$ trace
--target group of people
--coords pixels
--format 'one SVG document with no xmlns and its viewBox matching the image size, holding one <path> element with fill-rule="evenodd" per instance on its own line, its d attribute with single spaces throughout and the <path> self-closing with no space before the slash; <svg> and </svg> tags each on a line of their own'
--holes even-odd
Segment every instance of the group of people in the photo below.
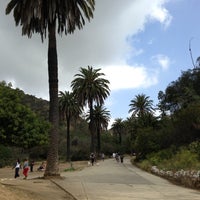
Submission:
<svg viewBox="0 0 200 200">
<path fill-rule="evenodd" d="M 34 161 L 31 161 L 29 166 L 29 164 L 28 159 L 25 159 L 23 163 L 23 165 L 22 167 L 20 161 L 18 158 L 13 168 L 15 169 L 15 173 L 14 178 L 16 178 L 20 176 L 19 173 L 20 169 L 23 169 L 22 174 L 23 172 L 24 178 L 25 179 L 27 179 L 29 171 L 32 172 L 33 172 Z M 40 171 L 44 171 L 46 166 L 44 161 L 43 163 L 42 161 L 42 163 L 38 168 L 37 170 Z"/>
<path fill-rule="evenodd" d="M 29 167 L 28 159 L 25 159 L 23 165 L 23 171 L 24 179 L 27 179 L 28 175 Z M 17 159 L 17 160 L 14 167 L 12 168 L 15 168 L 15 173 L 14 178 L 16 178 L 20 176 L 19 173 L 20 168 L 21 170 L 21 164 L 19 159 Z"/>
<path fill-rule="evenodd" d="M 90 162 L 92 165 L 93 166 L 96 161 L 96 154 L 95 153 L 91 153 L 90 156 Z M 100 154 L 102 160 L 103 162 L 105 158 L 105 154 L 103 153 Z"/>
<path fill-rule="evenodd" d="M 113 153 L 113 158 L 115 158 L 117 162 L 119 162 L 123 163 L 124 157 L 124 155 L 119 153 Z"/>
</svg>

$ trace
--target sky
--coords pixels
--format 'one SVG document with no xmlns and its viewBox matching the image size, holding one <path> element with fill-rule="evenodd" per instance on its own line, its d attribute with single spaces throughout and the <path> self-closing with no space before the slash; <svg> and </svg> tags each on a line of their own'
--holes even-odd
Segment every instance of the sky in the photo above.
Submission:
<svg viewBox="0 0 200 200">
<path fill-rule="evenodd" d="M 59 64 L 59 91 L 71 91 L 70 86 L 75 74 L 79 74 L 80 67 L 86 68 L 89 66 L 99 69 L 105 74 L 104 78 L 110 81 L 110 95 L 105 102 L 105 107 L 110 111 L 111 117 L 110 125 L 117 118 L 125 119 L 130 116 L 129 110 L 131 101 L 137 94 L 144 94 L 152 100 L 155 106 L 158 102 L 158 91 L 164 91 L 171 82 L 176 80 L 181 76 L 181 72 L 193 68 L 192 61 L 190 56 L 189 45 L 190 43 L 194 62 L 200 54 L 199 48 L 200 38 L 200 28 L 199 26 L 200 14 L 199 10 L 200 6 L 200 0 L 96 0 L 94 18 L 84 26 L 82 30 L 76 30 L 73 35 L 61 36 L 57 36 L 58 66 Z M 30 94 L 43 99 L 49 100 L 47 55 L 47 51 L 48 45 L 46 39 L 42 44 L 40 35 L 33 35 L 31 39 L 21 35 L 21 26 L 16 27 L 12 13 L 9 15 L 5 15 L 5 8 L 10 0 L 0 0 L 0 81 L 11 82 L 14 88 L 22 89 L 25 93 Z"/>
</svg>

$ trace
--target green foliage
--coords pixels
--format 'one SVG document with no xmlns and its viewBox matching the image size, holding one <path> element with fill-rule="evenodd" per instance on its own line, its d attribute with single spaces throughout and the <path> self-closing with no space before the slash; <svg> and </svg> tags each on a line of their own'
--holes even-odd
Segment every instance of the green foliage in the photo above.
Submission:
<svg viewBox="0 0 200 200">
<path fill-rule="evenodd" d="M 0 86 L 0 135 L 1 143 L 4 144 L 28 148 L 32 147 L 36 145 L 40 145 L 47 144 L 48 140 L 48 136 L 49 124 L 44 120 L 38 116 L 29 108 L 22 103 L 22 100 L 24 96 L 23 92 L 17 89 L 13 90 L 10 86 L 6 86 L 1 83 Z"/>
<path fill-rule="evenodd" d="M 170 160 L 170 165 L 167 166 L 168 169 L 173 170 L 178 170 L 182 169 L 189 170 L 197 169 L 200 165 L 198 162 L 198 158 L 197 154 L 195 154 L 186 149 L 182 149 L 176 153 L 174 157 Z"/>
<path fill-rule="evenodd" d="M 193 142 L 189 145 L 189 150 L 193 153 L 197 154 L 200 161 L 200 141 L 195 141 Z"/>
<path fill-rule="evenodd" d="M 23 151 L 22 148 L 16 147 L 5 146 L 0 144 L 0 168 L 2 167 L 9 166 L 13 166 L 15 163 L 17 158 L 18 158 L 22 161 L 23 159 L 28 157 L 28 156 L 27 152 Z"/>
<path fill-rule="evenodd" d="M 183 169 L 184 170 L 198 170 L 200 166 L 198 154 L 191 151 L 188 148 L 184 147 L 178 149 L 174 146 L 170 147 L 170 148 L 156 152 L 157 153 L 152 153 L 147 156 L 147 159 L 144 160 L 139 163 L 139 166 L 146 169 L 150 169 L 152 165 L 153 166 L 157 166 L 160 169 L 176 171 Z"/>
<path fill-rule="evenodd" d="M 182 74 L 177 80 L 172 82 L 166 89 L 165 92 L 160 91 L 159 94 L 159 101 L 160 99 L 159 106 L 163 112 L 170 111 L 172 114 L 181 109 L 184 108 L 188 107 L 191 103 L 194 103 L 199 102 L 200 98 L 200 91 L 199 87 L 200 77 L 200 71 L 198 67 L 197 69 L 189 70 L 182 72 Z"/>
<path fill-rule="evenodd" d="M 10 164 L 10 160 L 12 157 L 12 151 L 10 147 L 6 147 L 2 145 L 0 145 L 0 168 Z"/>
<path fill-rule="evenodd" d="M 151 164 L 152 165 L 158 166 L 161 163 L 166 161 L 170 159 L 175 155 L 177 150 L 175 146 L 171 146 L 171 147 L 167 149 L 163 149 L 157 152 L 151 153 L 148 155 L 147 154 L 147 159 Z"/>
<path fill-rule="evenodd" d="M 149 127 L 149 128 L 142 129 L 138 130 L 138 133 L 136 139 L 134 143 L 134 148 L 137 154 L 137 159 L 144 159 L 148 153 L 153 152 L 155 152 L 159 150 L 160 148 L 159 141 L 157 135 L 153 130 L 153 129 Z"/>
</svg>

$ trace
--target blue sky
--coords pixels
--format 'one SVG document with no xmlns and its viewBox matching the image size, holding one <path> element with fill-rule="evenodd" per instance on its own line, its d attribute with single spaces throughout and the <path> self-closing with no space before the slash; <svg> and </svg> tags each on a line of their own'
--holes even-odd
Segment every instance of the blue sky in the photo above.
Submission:
<svg viewBox="0 0 200 200">
<path fill-rule="evenodd" d="M 160 90 L 165 90 L 169 83 L 177 79 L 181 74 L 181 72 L 193 67 L 189 52 L 189 43 L 190 39 L 194 61 L 200 54 L 199 48 L 200 38 L 200 29 L 198 23 L 200 16 L 199 7 L 200 9 L 200 0 L 102 0 L 96 0 L 96 5 L 94 15 L 94 19 L 84 27 L 82 31 L 77 31 L 72 35 L 57 37 L 58 45 L 59 79 L 59 91 L 70 90 L 70 84 L 73 79 L 75 74 L 79 73 L 80 67 L 92 66 L 95 68 L 101 68 L 110 82 L 111 93 L 109 97 L 106 101 L 106 107 L 111 113 L 112 121 L 117 118 L 121 118 L 126 119 L 129 115 L 128 113 L 130 101 L 137 95 L 142 93 L 148 95 L 157 105 L 157 95 Z M 35 35 L 30 39 L 21 35 L 21 27 L 16 27 L 12 15 L 5 16 L 5 8 L 9 0 L 0 1 L 0 15 L 1 19 L 0 28 L 0 80 L 5 80 L 8 82 L 12 82 L 14 87 L 18 87 L 28 93 L 48 100 L 47 50 L 47 42 L 41 43 L 40 36 Z"/>
</svg>

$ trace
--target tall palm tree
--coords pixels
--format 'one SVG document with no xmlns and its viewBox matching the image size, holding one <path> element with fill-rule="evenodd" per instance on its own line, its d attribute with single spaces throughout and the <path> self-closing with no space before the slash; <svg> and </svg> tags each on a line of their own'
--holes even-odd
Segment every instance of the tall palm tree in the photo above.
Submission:
<svg viewBox="0 0 200 200">
<path fill-rule="evenodd" d="M 121 146 L 122 140 L 122 134 L 124 130 L 124 123 L 122 118 L 118 118 L 116 119 L 115 120 L 112 125 L 111 128 L 113 131 L 113 133 L 117 135 L 118 137 L 118 141 Z"/>
<path fill-rule="evenodd" d="M 48 63 L 49 85 L 50 106 L 49 111 L 49 120 L 51 124 L 49 149 L 47 159 L 47 164 L 44 176 L 59 176 L 58 155 L 58 120 L 59 116 L 58 103 L 58 68 L 57 55 L 56 32 L 56 28 L 58 33 L 58 34 L 62 35 L 63 31 L 65 34 L 74 32 L 76 28 L 81 29 L 85 23 L 84 17 L 89 20 L 93 17 L 93 12 L 94 8 L 95 0 L 11 0 L 8 4 L 6 10 L 6 14 L 9 14 L 13 9 L 14 18 L 17 25 L 22 25 L 22 35 L 26 35 L 30 38 L 34 33 L 39 33 L 41 36 L 42 42 L 48 32 Z"/>
<path fill-rule="evenodd" d="M 153 113 L 154 111 L 153 105 L 153 101 L 149 99 L 149 96 L 147 96 L 144 94 L 140 94 L 136 95 L 134 99 L 132 99 L 130 104 L 128 105 L 131 107 L 129 111 L 130 114 L 132 111 L 132 116 L 142 117 L 144 114 L 149 113 Z"/>
<path fill-rule="evenodd" d="M 59 106 L 61 113 L 63 113 L 65 116 L 67 124 L 67 153 L 66 155 L 67 161 L 70 161 L 70 125 L 72 119 L 76 120 L 81 112 L 81 108 L 78 103 L 73 93 L 68 91 L 63 92 L 61 91 L 60 90 L 59 97 Z"/>
<path fill-rule="evenodd" d="M 110 121 L 110 112 L 102 105 L 96 105 L 94 106 L 93 117 L 95 126 L 97 135 L 97 152 L 99 155 L 101 148 L 101 131 L 103 130 L 107 130 L 109 119 Z M 88 116 L 89 118 L 89 115 Z"/>
<path fill-rule="evenodd" d="M 91 146 L 90 148 L 91 152 L 95 152 L 94 140 L 94 136 L 95 128 L 93 111 L 94 109 L 94 104 L 99 105 L 103 105 L 104 101 L 108 96 L 110 91 L 108 86 L 109 82 L 109 81 L 103 78 L 104 74 L 99 72 L 102 69 L 92 69 L 94 68 L 89 66 L 86 68 L 81 68 L 80 70 L 80 74 L 76 74 L 74 79 L 71 84 L 72 89 L 76 95 L 79 101 L 80 105 L 87 106 L 89 107 L 89 117 L 90 121 L 89 124 L 89 128 L 91 136 Z"/>
</svg>

